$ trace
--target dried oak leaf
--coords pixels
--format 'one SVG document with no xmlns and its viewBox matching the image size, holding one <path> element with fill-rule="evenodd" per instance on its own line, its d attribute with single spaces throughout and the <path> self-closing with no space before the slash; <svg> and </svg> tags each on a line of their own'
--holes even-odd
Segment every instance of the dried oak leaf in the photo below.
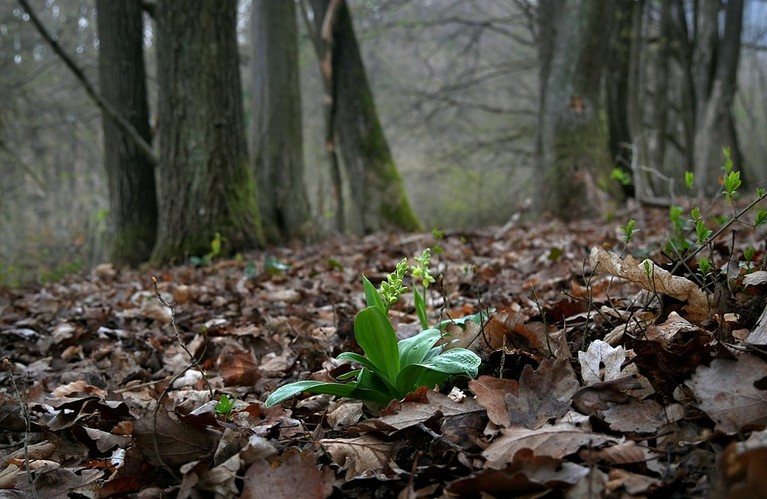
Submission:
<svg viewBox="0 0 767 499">
<path fill-rule="evenodd" d="M 473 496 L 481 493 L 499 497 L 504 494 L 512 494 L 516 496 L 526 493 L 567 487 L 576 483 L 589 473 L 589 468 L 547 456 L 534 455 L 533 450 L 526 448 L 516 452 L 511 462 L 503 469 L 485 469 L 475 473 L 468 477 L 458 479 L 448 484 L 446 488 L 450 495 Z"/>
<path fill-rule="evenodd" d="M 355 478 L 375 474 L 389 464 L 394 448 L 394 443 L 383 440 L 373 435 L 364 435 L 360 437 L 348 439 L 323 439 L 319 442 L 332 458 L 334 462 L 347 471 L 345 477 L 346 481 Z"/>
<path fill-rule="evenodd" d="M 566 413 L 569 408 L 572 397 L 579 388 L 579 384 L 568 361 L 564 359 L 553 361 L 546 360 L 542 361 L 537 370 L 533 371 L 530 365 L 525 366 L 519 381 L 519 391 L 518 395 L 511 393 L 505 394 L 505 399 L 511 424 L 520 424 L 531 429 L 539 428 L 550 419 L 560 417 Z"/>
<path fill-rule="evenodd" d="M 584 383 L 588 385 L 617 379 L 625 375 L 621 371 L 622 365 L 626 357 L 626 352 L 622 346 L 612 347 L 606 342 L 600 340 L 596 340 L 591 343 L 586 351 L 578 351 L 578 357 L 581 367 L 581 373 Z"/>
<path fill-rule="evenodd" d="M 505 400 L 506 394 L 511 394 L 518 395 L 519 391 L 519 383 L 515 380 L 482 375 L 478 378 L 469 381 L 469 388 L 475 393 L 478 404 L 486 409 L 489 418 L 495 425 L 506 427 L 510 426 L 509 412 Z"/>
<path fill-rule="evenodd" d="M 645 433 L 654 433 L 663 426 L 682 418 L 684 414 L 682 407 L 676 404 L 666 407 L 661 406 L 658 402 L 650 399 L 640 401 L 632 400 L 626 404 L 609 404 L 610 408 L 602 413 L 605 420 L 612 430 L 620 432 Z"/>
<path fill-rule="evenodd" d="M 767 390 L 765 384 L 767 377 L 767 363 L 753 355 L 743 354 L 735 360 L 714 359 L 709 366 L 700 365 L 687 383 L 699 401 L 699 406 L 716 424 L 716 428 L 727 433 L 738 432 L 744 425 L 767 425 Z"/>
<path fill-rule="evenodd" d="M 486 466 L 491 468 L 500 469 L 510 462 L 517 451 L 526 448 L 535 449 L 537 454 L 560 458 L 576 452 L 582 447 L 587 446 L 592 447 L 601 445 L 606 442 L 619 443 L 620 439 L 597 433 L 585 431 L 569 423 L 559 423 L 534 430 L 523 428 L 511 428 L 503 429 L 500 437 L 493 441 L 490 445 L 482 454 L 486 461 Z"/>
<path fill-rule="evenodd" d="M 639 372 L 648 379 L 655 390 L 660 393 L 671 393 L 675 387 L 689 378 L 698 366 L 708 363 L 712 357 L 711 339 L 704 333 L 698 332 L 691 338 L 686 340 L 680 336 L 674 339 L 678 341 L 665 346 L 656 341 L 636 340 L 633 345 L 633 349 L 636 355 L 634 362 Z"/>
<path fill-rule="evenodd" d="M 243 481 L 243 490 L 240 497 L 244 499 L 269 498 L 314 499 L 323 499 L 331 495 L 333 490 L 334 474 L 331 470 L 326 468 L 321 470 L 317 468 L 315 456 L 309 452 L 299 452 L 294 449 L 290 449 L 281 456 L 270 461 L 263 460 L 253 463 L 246 472 Z"/>
<path fill-rule="evenodd" d="M 176 468 L 191 461 L 208 459 L 213 455 L 221 435 L 219 432 L 191 425 L 164 411 L 160 411 L 157 415 L 157 426 L 155 430 L 152 414 L 137 420 L 134 426 L 134 437 L 141 452 L 150 463 L 156 466 L 161 464 L 158 455 L 166 465 Z"/>
</svg>

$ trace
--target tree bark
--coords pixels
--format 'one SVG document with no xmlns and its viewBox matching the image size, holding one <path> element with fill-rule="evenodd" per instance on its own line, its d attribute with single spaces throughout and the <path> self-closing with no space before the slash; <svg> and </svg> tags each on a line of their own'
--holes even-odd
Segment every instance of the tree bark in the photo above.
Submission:
<svg viewBox="0 0 767 499">
<path fill-rule="evenodd" d="M 257 183 L 262 189 L 259 196 L 261 215 L 267 239 L 274 242 L 308 236 L 311 232 L 310 208 L 304 178 L 301 103 L 298 60 L 298 42 L 295 1 L 253 0 L 251 19 L 253 58 L 252 114 L 253 118 L 252 145 Z"/>
<path fill-rule="evenodd" d="M 157 50 L 159 93 L 159 141 L 161 162 L 159 172 L 159 209 L 158 238 L 153 255 L 154 262 L 164 262 L 190 255 L 206 255 L 217 232 L 222 236 L 224 251 L 230 252 L 255 247 L 263 243 L 255 181 L 248 156 L 243 123 L 243 113 L 236 30 L 237 0 L 161 0 L 157 5 Z"/>
<path fill-rule="evenodd" d="M 354 228 L 358 232 L 369 233 L 388 226 L 408 230 L 418 230 L 421 226 L 410 206 L 403 183 L 395 164 L 381 126 L 358 46 L 348 5 L 342 1 L 338 8 L 332 28 L 332 99 L 335 106 L 335 129 L 350 187 L 351 197 L 351 208 L 358 217 Z M 332 0 L 311 0 L 316 24 L 315 35 L 322 32 L 322 26 Z"/>
<path fill-rule="evenodd" d="M 719 39 L 718 18 L 720 1 L 716 0 L 700 0 L 697 27 L 697 35 L 694 60 L 696 69 L 695 82 L 696 112 L 694 146 L 694 167 L 697 193 L 708 196 L 716 196 L 721 189 L 717 180 L 723 161 L 722 149 L 728 146 L 736 169 L 741 167 L 741 158 L 732 113 L 732 107 L 735 95 L 742 29 L 744 0 L 730 0 L 726 1 L 724 35 Z"/>
<path fill-rule="evenodd" d="M 102 112 L 104 138 L 104 161 L 107 175 L 110 208 L 109 213 L 109 232 L 107 236 L 108 253 L 110 261 L 119 265 L 136 265 L 149 259 L 155 242 L 157 225 L 157 207 L 154 169 L 153 165 L 131 137 L 123 131 L 107 112 Z M 151 143 L 143 51 L 143 27 L 141 5 L 133 0 L 97 0 L 97 17 L 99 36 L 99 72 L 101 95 L 136 131 L 145 142 Z"/>
<path fill-rule="evenodd" d="M 606 209 L 607 197 L 604 190 L 609 183 L 609 175 L 612 169 L 607 136 L 600 123 L 600 82 L 613 5 L 593 0 L 542 0 L 539 4 L 541 78 L 541 97 L 539 111 L 539 130 L 536 148 L 536 157 L 539 169 L 536 205 L 538 214 L 555 216 L 566 220 L 595 215 Z"/>
</svg>

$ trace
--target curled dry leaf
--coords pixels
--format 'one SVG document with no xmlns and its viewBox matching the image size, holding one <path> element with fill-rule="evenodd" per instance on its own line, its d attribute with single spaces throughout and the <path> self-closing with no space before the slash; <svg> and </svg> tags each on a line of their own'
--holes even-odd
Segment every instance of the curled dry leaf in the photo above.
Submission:
<svg viewBox="0 0 767 499">
<path fill-rule="evenodd" d="M 685 308 L 691 321 L 699 323 L 709 318 L 709 303 L 713 300 L 692 281 L 680 276 L 675 276 L 648 260 L 639 263 L 630 255 L 626 255 L 622 258 L 618 255 L 595 246 L 591 249 L 590 264 L 595 271 L 602 271 L 621 278 L 628 280 L 646 290 L 659 293 L 689 303 Z"/>
<path fill-rule="evenodd" d="M 624 375 L 621 371 L 622 363 L 625 361 L 626 353 L 622 346 L 613 348 L 606 342 L 599 340 L 595 340 L 589 346 L 587 351 L 578 351 L 578 357 L 581 367 L 581 374 L 584 382 L 588 385 L 600 382 L 609 381 L 617 379 Z"/>
</svg>

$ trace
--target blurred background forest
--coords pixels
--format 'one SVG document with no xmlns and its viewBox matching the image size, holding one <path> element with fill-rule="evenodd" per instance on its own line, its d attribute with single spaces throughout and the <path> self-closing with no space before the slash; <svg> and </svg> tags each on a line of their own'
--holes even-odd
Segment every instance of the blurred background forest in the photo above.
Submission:
<svg viewBox="0 0 767 499">
<path fill-rule="evenodd" d="M 588 18 L 581 29 L 598 34 L 599 50 L 585 43 L 586 55 L 570 54 L 567 40 L 554 41 L 555 24 L 589 1 L 481 0 L 347 0 L 362 57 L 383 130 L 414 212 L 426 230 L 504 224 L 539 195 L 547 132 L 592 117 L 604 139 L 610 167 L 622 168 L 634 182 L 634 189 L 645 202 L 661 204 L 684 193 L 683 176 L 695 163 L 723 163 L 722 146 L 734 147 L 733 158 L 750 186 L 764 186 L 767 174 L 767 22 L 767 3 L 761 0 L 729 1 L 648 0 L 608 2 L 611 7 Z M 108 259 L 105 242 L 109 232 L 109 196 L 104 164 L 102 114 L 69 69 L 44 41 L 22 6 L 11 0 L 0 1 L 0 286 L 54 279 L 63 273 L 92 266 Z M 327 156 L 322 73 L 310 31 L 311 2 L 296 2 L 305 179 L 314 239 L 334 233 L 337 207 Z M 99 80 L 99 38 L 95 0 L 30 0 L 30 5 L 60 44 L 93 83 Z M 252 128 L 251 104 L 255 63 L 251 0 L 241 0 L 237 8 L 237 33 L 246 125 Z M 569 57 L 584 62 L 576 70 L 588 73 L 591 57 L 600 61 L 597 74 L 588 74 L 565 95 L 569 113 L 551 126 L 542 94 L 554 95 L 549 78 Z M 155 20 L 143 13 L 145 55 L 151 124 L 159 107 Z M 730 26 L 736 15 L 740 20 L 733 51 Z M 700 133 L 701 127 L 718 125 L 726 131 Z M 702 144 L 709 144 L 717 154 L 701 155 Z M 602 178 L 596 178 L 597 189 L 610 191 Z M 713 23 L 707 35 L 703 20 L 708 14 Z M 548 206 L 554 215 L 567 206 Z M 709 110 L 717 123 L 704 123 Z M 726 99 L 728 80 L 732 87 L 731 100 Z M 726 118 L 710 110 L 726 110 Z M 697 194 L 711 194 L 700 185 Z"/>
</svg>

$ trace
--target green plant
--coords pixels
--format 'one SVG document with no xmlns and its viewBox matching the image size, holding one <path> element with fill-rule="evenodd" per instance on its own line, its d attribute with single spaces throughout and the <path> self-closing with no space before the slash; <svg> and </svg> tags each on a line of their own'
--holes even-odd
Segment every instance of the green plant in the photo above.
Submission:
<svg viewBox="0 0 767 499">
<path fill-rule="evenodd" d="M 361 367 L 339 377 L 337 382 L 314 381 L 310 380 L 294 382 L 278 388 L 265 400 L 268 408 L 300 393 L 326 394 L 363 400 L 382 405 L 404 398 L 408 393 L 422 386 L 432 387 L 444 384 L 451 376 L 460 375 L 476 377 L 481 359 L 474 353 L 464 348 L 449 348 L 449 343 L 437 345 L 444 337 L 440 328 L 425 328 L 413 337 L 397 341 L 396 335 L 387 315 L 390 307 L 407 289 L 401 284 L 407 269 L 407 259 L 403 259 L 382 285 L 380 291 L 363 275 L 362 281 L 367 307 L 356 315 L 354 323 L 355 338 L 365 354 L 344 351 L 337 359 L 354 362 Z M 417 265 L 411 268 L 411 277 L 421 281 L 424 290 L 432 280 L 428 272 L 429 250 L 416 257 Z M 415 305 L 420 319 L 426 317 L 424 299 Z"/>
<path fill-rule="evenodd" d="M 214 411 L 218 414 L 226 418 L 230 416 L 234 408 L 234 404 L 236 397 L 231 399 L 225 394 L 221 394 L 218 404 L 215 406 Z"/>
</svg>

